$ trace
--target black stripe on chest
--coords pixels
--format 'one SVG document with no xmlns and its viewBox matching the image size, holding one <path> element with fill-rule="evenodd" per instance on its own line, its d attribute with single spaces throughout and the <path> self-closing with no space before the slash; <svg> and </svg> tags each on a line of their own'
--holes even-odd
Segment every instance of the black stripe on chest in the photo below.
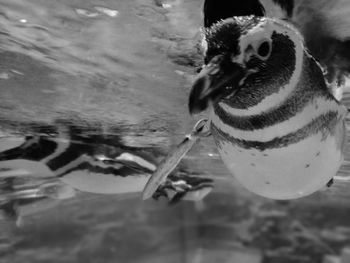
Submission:
<svg viewBox="0 0 350 263">
<path fill-rule="evenodd" d="M 220 142 L 229 142 L 242 148 L 249 149 L 253 148 L 262 151 L 269 149 L 273 149 L 285 147 L 299 142 L 305 139 L 311 135 L 321 132 L 322 134 L 322 138 L 326 138 L 329 134 L 333 134 L 335 128 L 339 121 L 338 116 L 338 112 L 331 111 L 318 117 L 314 119 L 308 124 L 294 132 L 288 134 L 280 137 L 277 137 L 269 141 L 262 141 L 254 140 L 256 141 L 245 140 L 236 138 L 225 132 L 221 130 L 212 123 L 211 128 L 213 134 L 216 139 L 218 145 L 220 148 Z"/>
<path fill-rule="evenodd" d="M 301 77 L 296 86 L 294 91 L 279 105 L 259 114 L 246 116 L 232 115 L 224 110 L 219 104 L 215 105 L 214 110 L 215 114 L 219 117 L 222 122 L 234 128 L 247 131 L 251 131 L 264 128 L 281 123 L 282 122 L 288 120 L 296 115 L 304 109 L 309 103 L 318 98 L 322 98 L 327 101 L 333 101 L 336 103 L 334 99 L 329 92 L 324 82 L 322 73 L 320 71 L 319 67 L 312 61 L 308 57 L 304 56 L 303 68 Z M 224 101 L 220 102 L 228 107 L 231 106 Z"/>
<path fill-rule="evenodd" d="M 242 130 L 247 131 L 251 131 L 266 128 L 283 122 L 288 120 L 296 115 L 300 112 L 313 100 L 317 99 L 317 97 L 322 97 L 326 100 L 332 99 L 322 96 L 319 92 L 309 91 L 304 91 L 296 92 L 281 105 L 269 111 L 264 112 L 260 114 L 253 115 L 247 116 L 242 116 L 232 115 L 224 110 L 220 105 L 216 105 L 214 109 L 215 114 L 219 117 L 222 122 L 231 127 Z"/>
</svg>

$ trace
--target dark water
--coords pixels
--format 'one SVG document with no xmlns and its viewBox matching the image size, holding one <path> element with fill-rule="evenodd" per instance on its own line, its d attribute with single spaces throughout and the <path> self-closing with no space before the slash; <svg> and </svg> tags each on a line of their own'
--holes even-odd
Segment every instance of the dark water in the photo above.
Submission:
<svg viewBox="0 0 350 263">
<path fill-rule="evenodd" d="M 26 136 L 48 136 L 53 141 L 75 138 L 80 148 L 95 154 L 131 153 L 156 163 L 190 131 L 195 121 L 187 112 L 187 98 L 192 79 L 202 59 L 198 47 L 200 38 L 199 31 L 202 21 L 200 10 L 202 3 L 198 0 L 171 0 L 167 1 L 145 0 L 85 0 L 0 0 L 0 118 L 1 130 L 0 147 L 1 151 L 20 145 Z M 103 195 L 77 192 L 75 197 L 64 200 L 46 198 L 22 199 L 8 207 L 3 196 L 11 191 L 35 189 L 43 180 L 21 182 L 5 180 L 1 183 L 4 218 L 1 222 L 0 249 L 0 262 L 211 262 L 265 262 L 323 262 L 328 255 L 349 255 L 350 233 L 350 213 L 348 185 L 338 183 L 309 197 L 289 202 L 278 202 L 258 197 L 246 191 L 231 177 L 219 159 L 212 140 L 208 138 L 197 144 L 180 165 L 179 173 L 214 179 L 214 189 L 204 200 L 196 202 L 182 201 L 170 206 L 165 199 L 141 201 L 139 192 Z M 345 165 L 340 174 L 346 174 L 349 168 Z M 17 212 L 22 218 L 16 220 Z"/>
</svg>

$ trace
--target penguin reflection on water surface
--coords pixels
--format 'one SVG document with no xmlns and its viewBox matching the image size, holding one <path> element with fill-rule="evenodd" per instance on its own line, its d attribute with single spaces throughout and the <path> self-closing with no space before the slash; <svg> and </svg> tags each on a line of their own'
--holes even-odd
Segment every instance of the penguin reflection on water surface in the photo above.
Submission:
<svg viewBox="0 0 350 263">
<path fill-rule="evenodd" d="M 198 113 L 211 106 L 211 130 L 223 161 L 236 178 L 249 190 L 263 196 L 276 199 L 291 199 L 308 195 L 324 187 L 336 173 L 342 163 L 346 132 L 344 123 L 348 110 L 336 100 L 327 87 L 321 67 L 304 46 L 303 38 L 295 28 L 282 20 L 260 17 L 249 16 L 229 18 L 216 23 L 206 30 L 205 35 L 207 46 L 205 53 L 205 65 L 194 82 L 189 99 L 189 109 L 191 113 Z"/>
<path fill-rule="evenodd" d="M 58 122 L 57 127 L 60 129 L 67 128 L 68 132 L 54 136 L 39 134 L 17 139 L 15 143 L 10 143 L 12 137 L 4 137 L 0 142 L 1 149 L 0 154 L 0 219 L 3 211 L 5 218 L 18 219 L 23 214 L 28 214 L 24 211 L 35 211 L 51 200 L 72 198 L 77 192 L 84 192 L 98 194 L 122 194 L 140 192 L 151 173 L 155 170 L 158 153 L 156 149 L 150 148 L 133 148 L 122 144 L 122 139 L 117 134 L 110 138 L 102 133 L 97 132 L 87 137 L 79 136 L 80 130 L 76 127 L 66 127 Z M 157 190 L 153 195 L 154 199 L 163 198 L 173 204 L 183 200 L 197 201 L 205 197 L 213 187 L 211 179 L 195 176 L 189 176 L 184 168 L 171 175 Z"/>
</svg>

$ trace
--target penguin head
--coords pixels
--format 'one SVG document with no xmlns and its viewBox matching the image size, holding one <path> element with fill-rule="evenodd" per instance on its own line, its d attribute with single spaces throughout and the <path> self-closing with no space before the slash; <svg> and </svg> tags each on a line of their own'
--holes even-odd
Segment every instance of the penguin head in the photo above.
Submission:
<svg viewBox="0 0 350 263">
<path fill-rule="evenodd" d="M 263 17 L 246 16 L 229 18 L 218 22 L 206 30 L 205 39 L 207 43 L 205 54 L 205 64 L 193 83 L 189 98 L 189 113 L 198 113 L 204 110 L 210 105 L 226 99 L 232 107 L 247 108 L 262 101 L 266 97 L 276 92 L 290 82 L 297 67 L 301 67 L 298 61 L 302 60 L 304 48 L 302 37 L 294 27 L 281 20 Z"/>
</svg>

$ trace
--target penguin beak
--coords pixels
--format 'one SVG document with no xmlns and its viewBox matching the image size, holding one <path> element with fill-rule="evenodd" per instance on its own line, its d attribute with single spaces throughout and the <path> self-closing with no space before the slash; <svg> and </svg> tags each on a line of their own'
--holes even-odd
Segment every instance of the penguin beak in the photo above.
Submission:
<svg viewBox="0 0 350 263">
<path fill-rule="evenodd" d="M 208 107 L 209 103 L 214 103 L 224 97 L 233 93 L 237 90 L 239 86 L 239 82 L 243 79 L 245 72 L 244 68 L 240 65 L 226 60 L 222 55 L 218 55 L 213 58 L 201 71 L 196 78 L 192 86 L 189 98 L 189 112 L 192 114 L 199 113 L 204 110 Z"/>
</svg>

